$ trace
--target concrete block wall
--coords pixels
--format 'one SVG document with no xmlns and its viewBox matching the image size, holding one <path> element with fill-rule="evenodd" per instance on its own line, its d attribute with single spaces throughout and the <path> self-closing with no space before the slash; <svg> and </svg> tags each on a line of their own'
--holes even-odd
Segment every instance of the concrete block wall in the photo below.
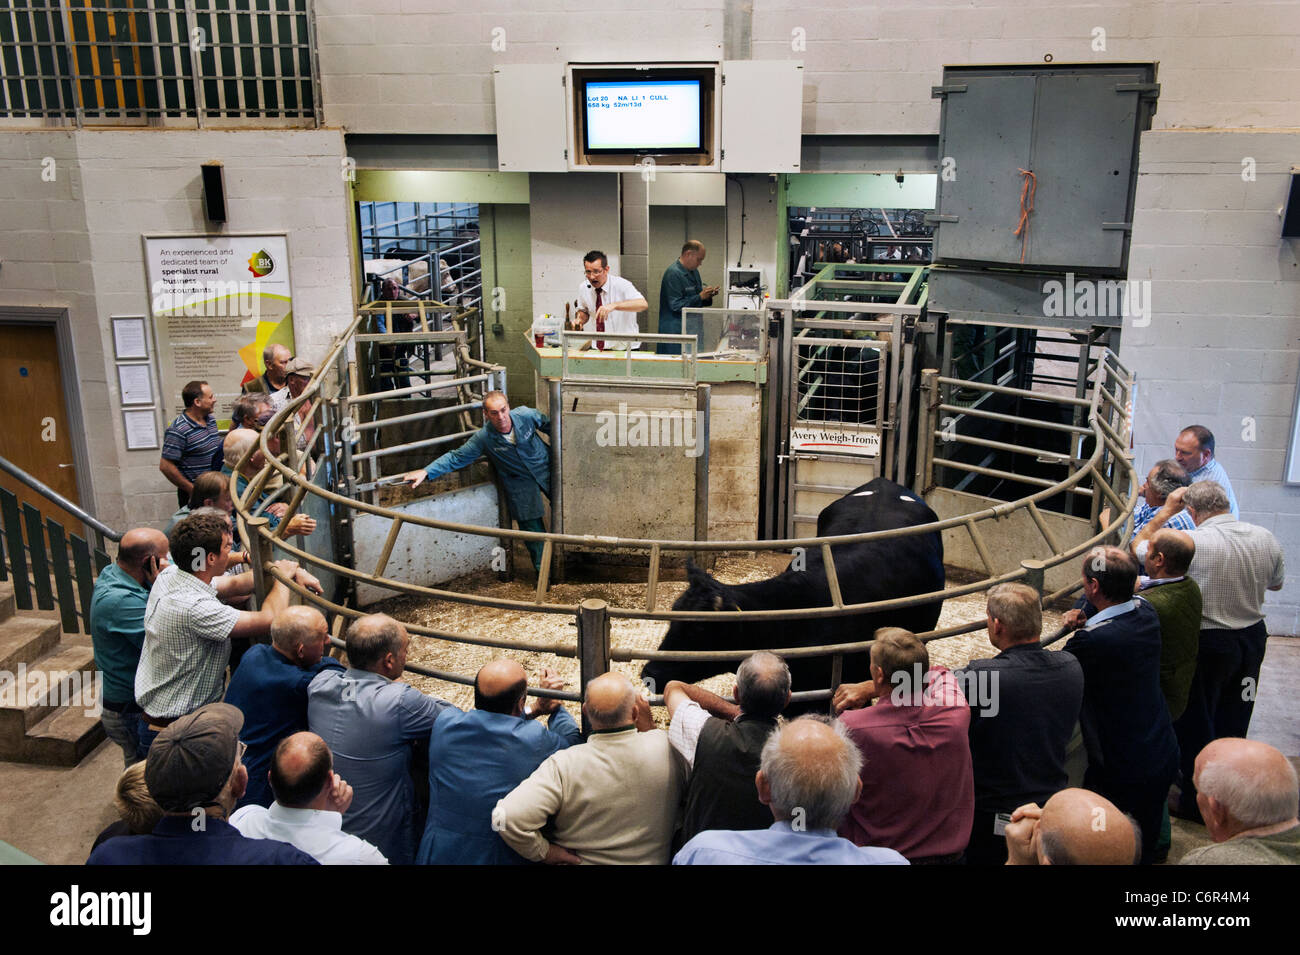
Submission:
<svg viewBox="0 0 1300 955">
<path fill-rule="evenodd" d="M 1216 434 L 1217 458 L 1227 471 L 1240 505 L 1242 519 L 1270 529 L 1285 549 L 1288 575 L 1283 591 L 1269 594 L 1266 604 L 1270 633 L 1300 634 L 1300 488 L 1281 485 L 1300 358 L 1300 239 L 1282 239 L 1279 212 L 1286 202 L 1291 166 L 1300 154 L 1300 132 L 1196 131 L 1157 130 L 1143 134 L 1129 281 L 1150 281 L 1150 324 L 1125 321 L 1120 356 L 1139 378 L 1135 412 L 1136 464 L 1143 475 L 1157 459 L 1171 456 L 1173 439 L 1183 426 L 1200 423 Z M 1254 161 L 1254 180 L 1242 180 L 1247 158 Z"/>
<path fill-rule="evenodd" d="M 1082 6 L 1035 0 L 1026 6 L 1006 0 L 910 0 L 888 3 L 830 0 L 810 6 L 805 0 L 612 0 L 595 11 L 579 0 L 486 0 L 470 9 L 447 10 L 445 0 L 373 0 L 362 7 L 347 0 L 317 0 L 316 11 L 326 120 L 351 132 L 494 133 L 491 69 L 501 63 L 749 58 L 802 60 L 805 66 L 804 134 L 933 134 L 938 132 L 939 104 L 929 96 L 945 64 L 1040 63 L 1048 53 L 1056 63 L 1158 61 L 1163 90 L 1154 128 L 1300 126 L 1300 104 L 1293 95 L 1300 78 L 1300 4 L 1259 0 L 1210 2 L 1138 0 Z"/>
<path fill-rule="evenodd" d="M 149 300 L 141 237 L 145 233 L 204 233 L 224 231 L 204 220 L 199 163 L 214 158 L 224 162 L 228 218 L 224 232 L 288 232 L 297 351 L 312 360 L 322 357 L 333 335 L 347 327 L 352 317 L 346 183 L 342 175 L 343 141 L 339 131 L 220 131 L 98 130 L 72 133 L 12 133 L 0 138 L 5 166 L 0 195 L 0 222 L 31 223 L 31 229 L 0 233 L 0 303 L 68 308 L 71 316 L 88 456 L 93 463 L 85 506 L 112 527 L 124 528 L 164 522 L 175 508 L 175 493 L 158 471 L 159 451 L 125 451 L 111 335 L 112 314 L 148 314 Z M 42 184 L 39 157 L 50 155 L 60 162 L 57 180 Z"/>
</svg>

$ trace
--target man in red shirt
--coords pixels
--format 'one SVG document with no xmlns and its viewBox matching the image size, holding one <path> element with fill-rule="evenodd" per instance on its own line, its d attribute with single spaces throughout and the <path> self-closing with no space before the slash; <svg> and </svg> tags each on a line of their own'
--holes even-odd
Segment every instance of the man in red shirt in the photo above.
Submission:
<svg viewBox="0 0 1300 955">
<path fill-rule="evenodd" d="M 859 846 L 873 845 L 895 849 L 914 864 L 959 862 L 970 838 L 974 807 L 972 763 L 968 739 L 970 708 L 952 673 L 940 665 L 931 670 L 925 645 L 910 631 L 886 627 L 876 632 L 870 663 L 872 680 L 866 694 L 877 698 L 875 706 L 846 711 L 840 718 L 864 756 L 862 792 L 838 831 Z"/>
</svg>

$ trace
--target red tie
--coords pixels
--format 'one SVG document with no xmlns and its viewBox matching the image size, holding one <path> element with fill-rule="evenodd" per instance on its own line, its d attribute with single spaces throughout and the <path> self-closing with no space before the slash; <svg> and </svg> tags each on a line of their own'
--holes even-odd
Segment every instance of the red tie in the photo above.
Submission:
<svg viewBox="0 0 1300 955">
<path fill-rule="evenodd" d="M 597 288 L 595 291 L 595 306 L 598 312 L 601 306 L 602 293 L 603 289 Z M 597 314 L 596 323 L 596 331 L 601 332 L 605 331 L 605 320 Z M 597 350 L 603 350 L 604 344 L 603 340 L 598 340 L 594 343 Z"/>
</svg>

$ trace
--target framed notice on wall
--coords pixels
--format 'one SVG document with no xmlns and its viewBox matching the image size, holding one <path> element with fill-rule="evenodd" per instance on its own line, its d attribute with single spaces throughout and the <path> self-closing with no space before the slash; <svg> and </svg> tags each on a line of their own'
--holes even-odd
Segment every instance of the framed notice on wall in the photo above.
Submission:
<svg viewBox="0 0 1300 955">
<path fill-rule="evenodd" d="M 159 375 L 160 404 L 167 422 L 183 411 L 181 392 L 187 381 L 207 380 L 216 397 L 215 413 L 220 428 L 229 428 L 232 406 L 244 383 L 263 373 L 262 354 L 267 344 L 282 344 L 293 353 L 294 343 L 288 245 L 285 233 L 248 235 L 166 235 L 142 237 Z"/>
<path fill-rule="evenodd" d="M 127 450 L 147 450 L 160 448 L 155 408 L 137 410 L 122 410 L 126 445 Z"/>
<path fill-rule="evenodd" d="M 119 361 L 145 359 L 149 357 L 146 327 L 146 320 L 144 316 L 113 316 L 112 321 L 115 358 Z"/>
<path fill-rule="evenodd" d="M 1294 401 L 1289 435 L 1288 448 L 1283 479 L 1283 484 L 1293 486 L 1300 485 L 1300 374 L 1297 374 L 1297 389 Z"/>
</svg>

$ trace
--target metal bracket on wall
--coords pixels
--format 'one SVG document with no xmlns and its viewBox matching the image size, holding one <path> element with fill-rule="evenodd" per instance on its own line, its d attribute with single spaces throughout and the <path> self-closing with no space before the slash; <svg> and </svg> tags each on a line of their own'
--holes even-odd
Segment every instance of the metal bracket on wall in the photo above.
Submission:
<svg viewBox="0 0 1300 955">
<path fill-rule="evenodd" d="M 951 93 L 961 93 L 966 92 L 968 88 L 967 84 L 954 84 L 950 85 L 933 86 L 931 92 L 932 98 L 942 98 Z"/>
</svg>

